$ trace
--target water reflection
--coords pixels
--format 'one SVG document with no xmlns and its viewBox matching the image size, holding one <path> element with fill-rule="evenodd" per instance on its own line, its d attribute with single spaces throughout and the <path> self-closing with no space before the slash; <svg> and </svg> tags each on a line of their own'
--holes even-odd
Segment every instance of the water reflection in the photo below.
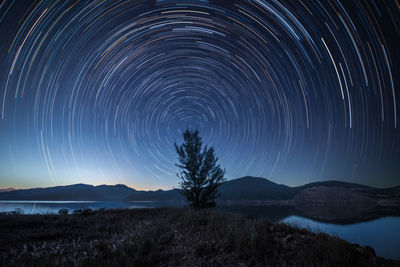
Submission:
<svg viewBox="0 0 400 267">
<path fill-rule="evenodd" d="M 377 255 L 382 257 L 396 259 L 400 260 L 400 217 L 385 217 L 370 221 L 344 225 L 320 222 L 310 219 L 293 215 L 295 216 L 290 216 L 280 221 L 297 227 L 308 229 L 315 232 L 323 232 L 333 236 L 337 236 L 352 243 L 356 243 L 363 246 L 369 246 L 375 249 Z"/>
<path fill-rule="evenodd" d="M 221 206 L 217 208 L 226 212 L 242 214 L 256 218 L 266 219 L 273 222 L 286 223 L 299 228 L 305 228 L 314 232 L 323 232 L 333 236 L 337 236 L 352 243 L 356 243 L 363 246 L 369 246 L 373 248 L 378 256 L 400 260 L 400 216 L 398 216 L 398 211 L 386 210 L 369 210 L 362 212 L 355 210 L 350 213 L 348 207 L 346 211 L 347 217 L 343 213 L 338 216 L 334 216 L 335 212 L 329 213 L 331 209 L 337 210 L 337 207 L 320 207 L 309 210 L 297 209 L 291 206 L 251 206 L 240 205 L 236 206 Z M 388 216 L 390 214 L 395 216 Z"/>
<path fill-rule="evenodd" d="M 235 214 L 239 214 L 252 217 L 258 219 L 264 219 L 273 222 L 278 222 L 287 217 L 294 215 L 299 215 L 299 213 L 293 206 L 275 205 L 277 206 L 259 205 L 252 205 L 254 206 L 246 205 L 223 205 L 217 206 L 217 210 L 218 210 Z"/>
</svg>

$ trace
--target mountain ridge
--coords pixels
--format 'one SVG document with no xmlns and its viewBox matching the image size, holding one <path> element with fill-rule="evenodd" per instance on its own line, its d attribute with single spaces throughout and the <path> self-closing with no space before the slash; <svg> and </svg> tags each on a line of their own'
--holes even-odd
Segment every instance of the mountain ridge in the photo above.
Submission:
<svg viewBox="0 0 400 267">
<path fill-rule="evenodd" d="M 97 186 L 79 183 L 77 184 L 49 187 L 43 187 L 27 189 L 20 189 L 8 192 L 0 192 L 0 200 L 50 200 L 59 201 L 63 200 L 80 201 L 109 201 L 122 200 L 129 195 L 137 193 L 138 191 L 122 184 L 112 185 L 99 185 Z"/>
<path fill-rule="evenodd" d="M 18 190 L 14 188 L 0 188 L 0 193 L 3 192 L 8 192 Z"/>
<path fill-rule="evenodd" d="M 385 199 L 400 199 L 400 186 L 385 188 L 377 188 L 355 183 L 350 183 L 339 181 L 329 181 L 315 182 L 293 187 L 276 183 L 264 178 L 260 177 L 245 176 L 240 178 L 229 180 L 222 183 L 219 189 L 221 195 L 218 201 L 222 202 L 237 201 L 259 201 L 276 201 L 306 202 L 312 197 L 315 199 L 330 195 L 330 197 L 335 196 L 335 190 L 342 192 L 341 199 L 356 199 L 367 198 L 375 201 Z M 184 201 L 183 196 L 179 193 L 179 189 L 145 191 L 131 188 L 123 184 L 107 185 L 92 185 L 79 183 L 71 185 L 25 189 L 21 189 L 5 192 L 0 192 L 0 200 L 56 200 L 119 201 Z"/>
</svg>

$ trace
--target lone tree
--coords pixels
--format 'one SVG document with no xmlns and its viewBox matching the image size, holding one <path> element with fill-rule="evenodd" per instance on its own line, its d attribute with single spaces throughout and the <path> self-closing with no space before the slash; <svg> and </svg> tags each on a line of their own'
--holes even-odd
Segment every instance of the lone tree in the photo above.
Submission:
<svg viewBox="0 0 400 267">
<path fill-rule="evenodd" d="M 181 170 L 177 175 L 181 180 L 179 185 L 182 193 L 186 198 L 190 205 L 197 208 L 210 207 L 215 206 L 215 199 L 219 196 L 217 188 L 224 180 L 225 171 L 217 163 L 218 158 L 214 154 L 214 148 L 205 146 L 202 149 L 202 142 L 198 130 L 192 131 L 187 128 L 183 135 L 184 139 L 184 143 L 179 146 L 175 143 L 174 145 L 178 156 L 179 164 L 175 164 Z"/>
</svg>

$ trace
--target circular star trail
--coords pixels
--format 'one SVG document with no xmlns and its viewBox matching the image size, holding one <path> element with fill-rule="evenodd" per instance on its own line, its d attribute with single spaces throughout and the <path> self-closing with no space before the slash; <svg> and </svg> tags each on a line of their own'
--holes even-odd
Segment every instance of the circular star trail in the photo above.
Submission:
<svg viewBox="0 0 400 267">
<path fill-rule="evenodd" d="M 0 176 L 4 185 L 21 184 L 51 185 L 77 182 L 102 183 L 124 183 L 141 188 L 169 188 L 177 185 L 174 142 L 182 143 L 182 133 L 187 127 L 199 130 L 204 143 L 214 146 L 229 179 L 250 175 L 265 177 L 281 183 L 295 185 L 317 180 L 338 179 L 377 185 L 392 185 L 399 181 L 400 168 L 395 163 L 400 154 L 399 111 L 400 5 L 395 1 L 282 1 L 278 0 L 230 1 L 7 1 L 0 3 L 1 133 Z"/>
</svg>

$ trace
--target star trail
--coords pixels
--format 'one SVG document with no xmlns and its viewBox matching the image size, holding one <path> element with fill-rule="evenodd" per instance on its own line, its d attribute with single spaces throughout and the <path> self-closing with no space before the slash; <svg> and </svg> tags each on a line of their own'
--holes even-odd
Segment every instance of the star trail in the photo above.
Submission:
<svg viewBox="0 0 400 267">
<path fill-rule="evenodd" d="M 396 1 L 357 0 L 297 1 L 280 0 L 226 1 L 125 1 L 35 1 L 5 0 L 0 3 L 0 130 L 0 186 L 27 187 L 77 183 L 108 184 L 123 183 L 138 188 L 171 188 L 177 186 L 176 154 L 172 143 L 182 141 L 182 132 L 187 128 L 198 128 L 205 144 L 214 146 L 228 179 L 249 175 L 264 177 L 276 182 L 292 185 L 333 179 L 379 186 L 399 185 L 400 165 L 400 111 L 400 3 Z"/>
</svg>

